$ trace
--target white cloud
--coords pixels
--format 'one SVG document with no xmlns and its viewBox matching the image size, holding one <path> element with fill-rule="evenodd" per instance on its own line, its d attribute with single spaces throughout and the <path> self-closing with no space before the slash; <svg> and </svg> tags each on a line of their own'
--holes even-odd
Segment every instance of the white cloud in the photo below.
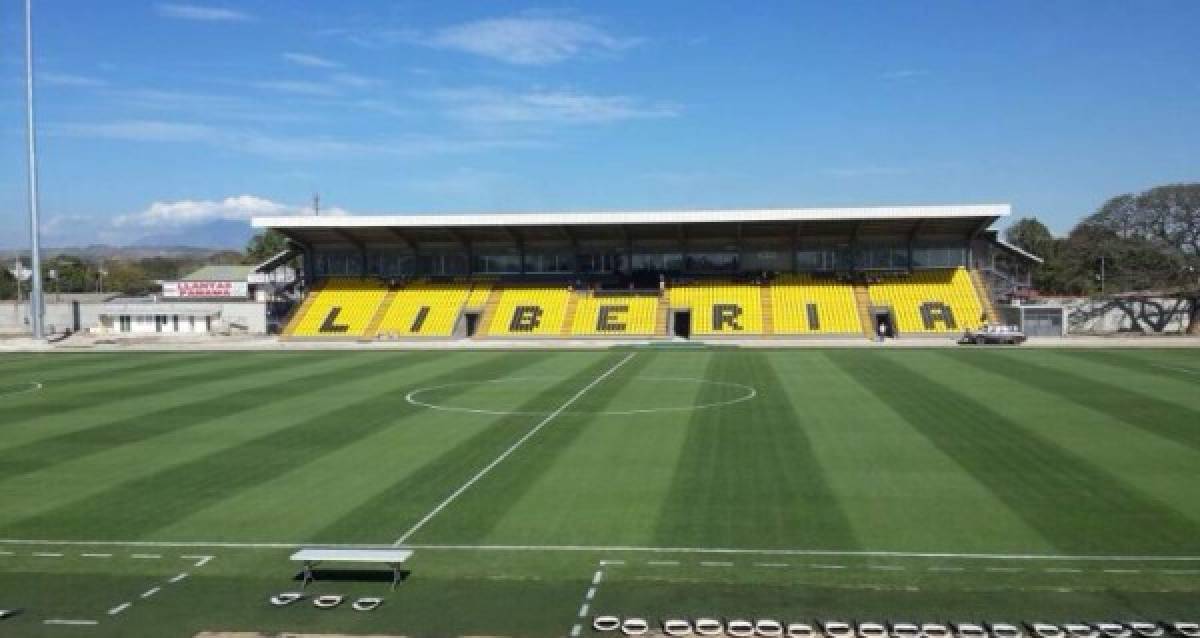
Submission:
<svg viewBox="0 0 1200 638">
<path fill-rule="evenodd" d="M 37 74 L 35 79 L 44 86 L 54 86 L 83 88 L 94 87 L 102 87 L 107 85 L 107 82 L 101 79 L 92 77 L 66 73 L 44 72 Z"/>
<path fill-rule="evenodd" d="M 288 80 L 274 80 L 254 83 L 255 87 L 268 90 L 301 95 L 329 97 L 339 94 L 337 89 L 327 84 L 317 82 Z"/>
<path fill-rule="evenodd" d="M 252 130 L 230 129 L 203 124 L 147 120 L 132 120 L 94 123 L 74 123 L 50 127 L 51 133 L 65 136 L 143 142 L 198 144 L 224 151 L 242 153 L 289 161 L 322 160 L 333 158 L 356 158 L 376 156 L 419 156 L 470 153 L 501 149 L 532 148 L 544 145 L 539 140 L 497 136 L 449 137 L 414 135 L 366 142 L 322 136 L 295 136 L 267 135 Z"/>
<path fill-rule="evenodd" d="M 427 92 L 424 96 L 446 104 L 450 116 L 465 121 L 491 123 L 522 123 L 537 122 L 570 124 L 595 123 L 634 119 L 674 117 L 679 114 L 678 106 L 662 103 L 649 103 L 631 96 L 600 96 L 567 91 L 537 91 L 525 93 L 515 93 L 489 88 L 471 88 L 467 89 L 451 89 Z"/>
<path fill-rule="evenodd" d="M 325 58 L 309 54 L 294 52 L 286 52 L 282 54 L 283 59 L 294 64 L 307 67 L 329 69 L 340 68 L 341 64 Z"/>
<path fill-rule="evenodd" d="M 195 200 L 155 201 L 142 211 L 119 216 L 113 222 L 114 227 L 163 227 L 174 228 L 196 225 L 216 221 L 247 221 L 256 216 L 303 215 L 312 214 L 310 207 L 283 204 L 269 199 L 253 195 L 240 195 L 217 200 Z M 322 208 L 322 215 L 333 216 L 342 216 L 350 214 L 344 208 Z"/>
<path fill-rule="evenodd" d="M 178 19 L 214 22 L 243 22 L 253 20 L 252 16 L 241 11 L 221 7 L 187 4 L 161 3 L 155 6 L 158 14 L 164 17 Z"/>
<path fill-rule="evenodd" d="M 640 39 L 617 37 L 594 25 L 580 20 L 554 17 L 523 16 L 477 20 L 446 27 L 429 34 L 423 34 L 403 31 L 390 33 L 390 38 L 442 49 L 455 50 L 482 56 L 517 65 L 546 65 L 560 62 L 588 53 L 613 53 L 625 50 L 638 44 Z"/>
<path fill-rule="evenodd" d="M 352 73 L 335 73 L 329 78 L 333 82 L 348 87 L 362 89 L 374 87 L 382 85 L 384 81 L 374 78 Z"/>
<path fill-rule="evenodd" d="M 930 71 L 923 69 L 915 69 L 909 68 L 907 69 L 899 69 L 885 72 L 881 76 L 883 79 L 892 81 L 905 80 L 928 75 Z"/>
</svg>

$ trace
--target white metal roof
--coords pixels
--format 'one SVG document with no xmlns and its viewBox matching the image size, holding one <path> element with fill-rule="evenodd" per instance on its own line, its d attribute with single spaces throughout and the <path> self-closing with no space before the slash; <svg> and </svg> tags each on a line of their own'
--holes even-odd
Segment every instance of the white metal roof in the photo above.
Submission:
<svg viewBox="0 0 1200 638">
<path fill-rule="evenodd" d="M 1025 250 L 999 237 L 997 237 L 995 241 L 999 245 L 1015 253 L 1040 264 L 1044 262 L 1044 259 Z"/>
<path fill-rule="evenodd" d="M 381 227 L 470 227 L 493 226 L 563 226 L 582 225 L 708 223 L 735 222 L 852 221 L 871 220 L 1002 217 L 1009 215 L 1012 208 L 1007 204 L 961 205 L 829 208 L 727 209 L 706 209 L 663 211 L 534 212 L 528 213 L 442 214 L 320 216 L 278 216 L 253 218 L 254 228 L 358 228 Z"/>
<path fill-rule="evenodd" d="M 396 564 L 404 562 L 414 554 L 412 550 L 396 548 L 302 548 L 294 553 L 289 559 L 293 561 L 316 562 L 324 561 L 341 562 L 382 563 Z"/>
</svg>

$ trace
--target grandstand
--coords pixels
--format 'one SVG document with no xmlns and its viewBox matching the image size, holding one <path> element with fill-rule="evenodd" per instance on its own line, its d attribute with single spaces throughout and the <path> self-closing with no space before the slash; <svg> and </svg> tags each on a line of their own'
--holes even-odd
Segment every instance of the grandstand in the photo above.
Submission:
<svg viewBox="0 0 1200 638">
<path fill-rule="evenodd" d="M 529 338 L 589 337 L 688 338 L 838 336 L 910 336 L 951 334 L 995 320 L 994 301 L 1013 288 L 1032 256 L 1007 246 L 987 229 L 1010 211 L 1007 205 L 822 209 L 712 210 L 610 213 L 545 213 L 336 217 L 270 217 L 253 220 L 256 227 L 274 229 L 290 239 L 290 251 L 304 255 L 304 277 L 310 293 L 291 315 L 283 334 L 290 338 L 385 340 L 413 338 Z"/>
</svg>

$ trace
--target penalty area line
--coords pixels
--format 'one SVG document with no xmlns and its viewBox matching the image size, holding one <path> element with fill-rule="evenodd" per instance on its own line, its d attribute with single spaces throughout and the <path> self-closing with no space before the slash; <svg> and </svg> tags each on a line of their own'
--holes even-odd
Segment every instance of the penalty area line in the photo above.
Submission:
<svg viewBox="0 0 1200 638">
<path fill-rule="evenodd" d="M 397 546 L 402 544 L 462 494 L 506 459 L 531 438 L 560 415 L 592 389 L 609 377 L 629 361 L 636 356 L 637 352 L 629 354 L 582 388 L 527 432 L 487 465 L 480 470 L 399 537 L 393 544 Z"/>
</svg>

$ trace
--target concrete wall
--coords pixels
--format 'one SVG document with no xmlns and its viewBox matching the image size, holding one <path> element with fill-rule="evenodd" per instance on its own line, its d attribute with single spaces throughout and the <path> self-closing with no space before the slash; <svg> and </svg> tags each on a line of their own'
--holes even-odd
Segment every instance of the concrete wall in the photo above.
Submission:
<svg viewBox="0 0 1200 638">
<path fill-rule="evenodd" d="M 181 324 L 191 325 L 185 318 L 193 315 L 202 326 L 205 315 L 213 317 L 211 324 L 213 333 L 228 332 L 257 335 L 266 334 L 266 302 L 224 302 L 209 302 L 106 303 L 80 302 L 78 308 L 80 326 L 85 331 L 116 334 L 117 330 L 116 316 L 123 314 L 146 316 L 151 315 L 181 316 Z M 27 334 L 30 330 L 28 322 L 28 303 L 0 302 L 0 334 Z M 74 328 L 75 306 L 69 302 L 48 302 L 45 311 L 45 321 L 48 331 L 61 332 Z M 175 332 L 161 333 L 167 337 Z M 145 332 L 155 333 L 150 322 L 151 329 Z M 101 317 L 115 317 L 103 321 Z M 180 334 L 188 334 L 187 330 L 181 330 Z M 147 323 L 141 322 L 143 328 Z M 145 331 L 138 330 L 139 335 Z"/>
<path fill-rule="evenodd" d="M 1133 332 L 1179 334 L 1187 330 L 1191 305 L 1186 300 L 1167 298 L 1149 298 L 1139 299 L 1111 298 L 1099 299 L 1063 297 L 1046 299 L 1067 308 L 1068 334 L 1110 334 L 1122 332 Z"/>
</svg>

